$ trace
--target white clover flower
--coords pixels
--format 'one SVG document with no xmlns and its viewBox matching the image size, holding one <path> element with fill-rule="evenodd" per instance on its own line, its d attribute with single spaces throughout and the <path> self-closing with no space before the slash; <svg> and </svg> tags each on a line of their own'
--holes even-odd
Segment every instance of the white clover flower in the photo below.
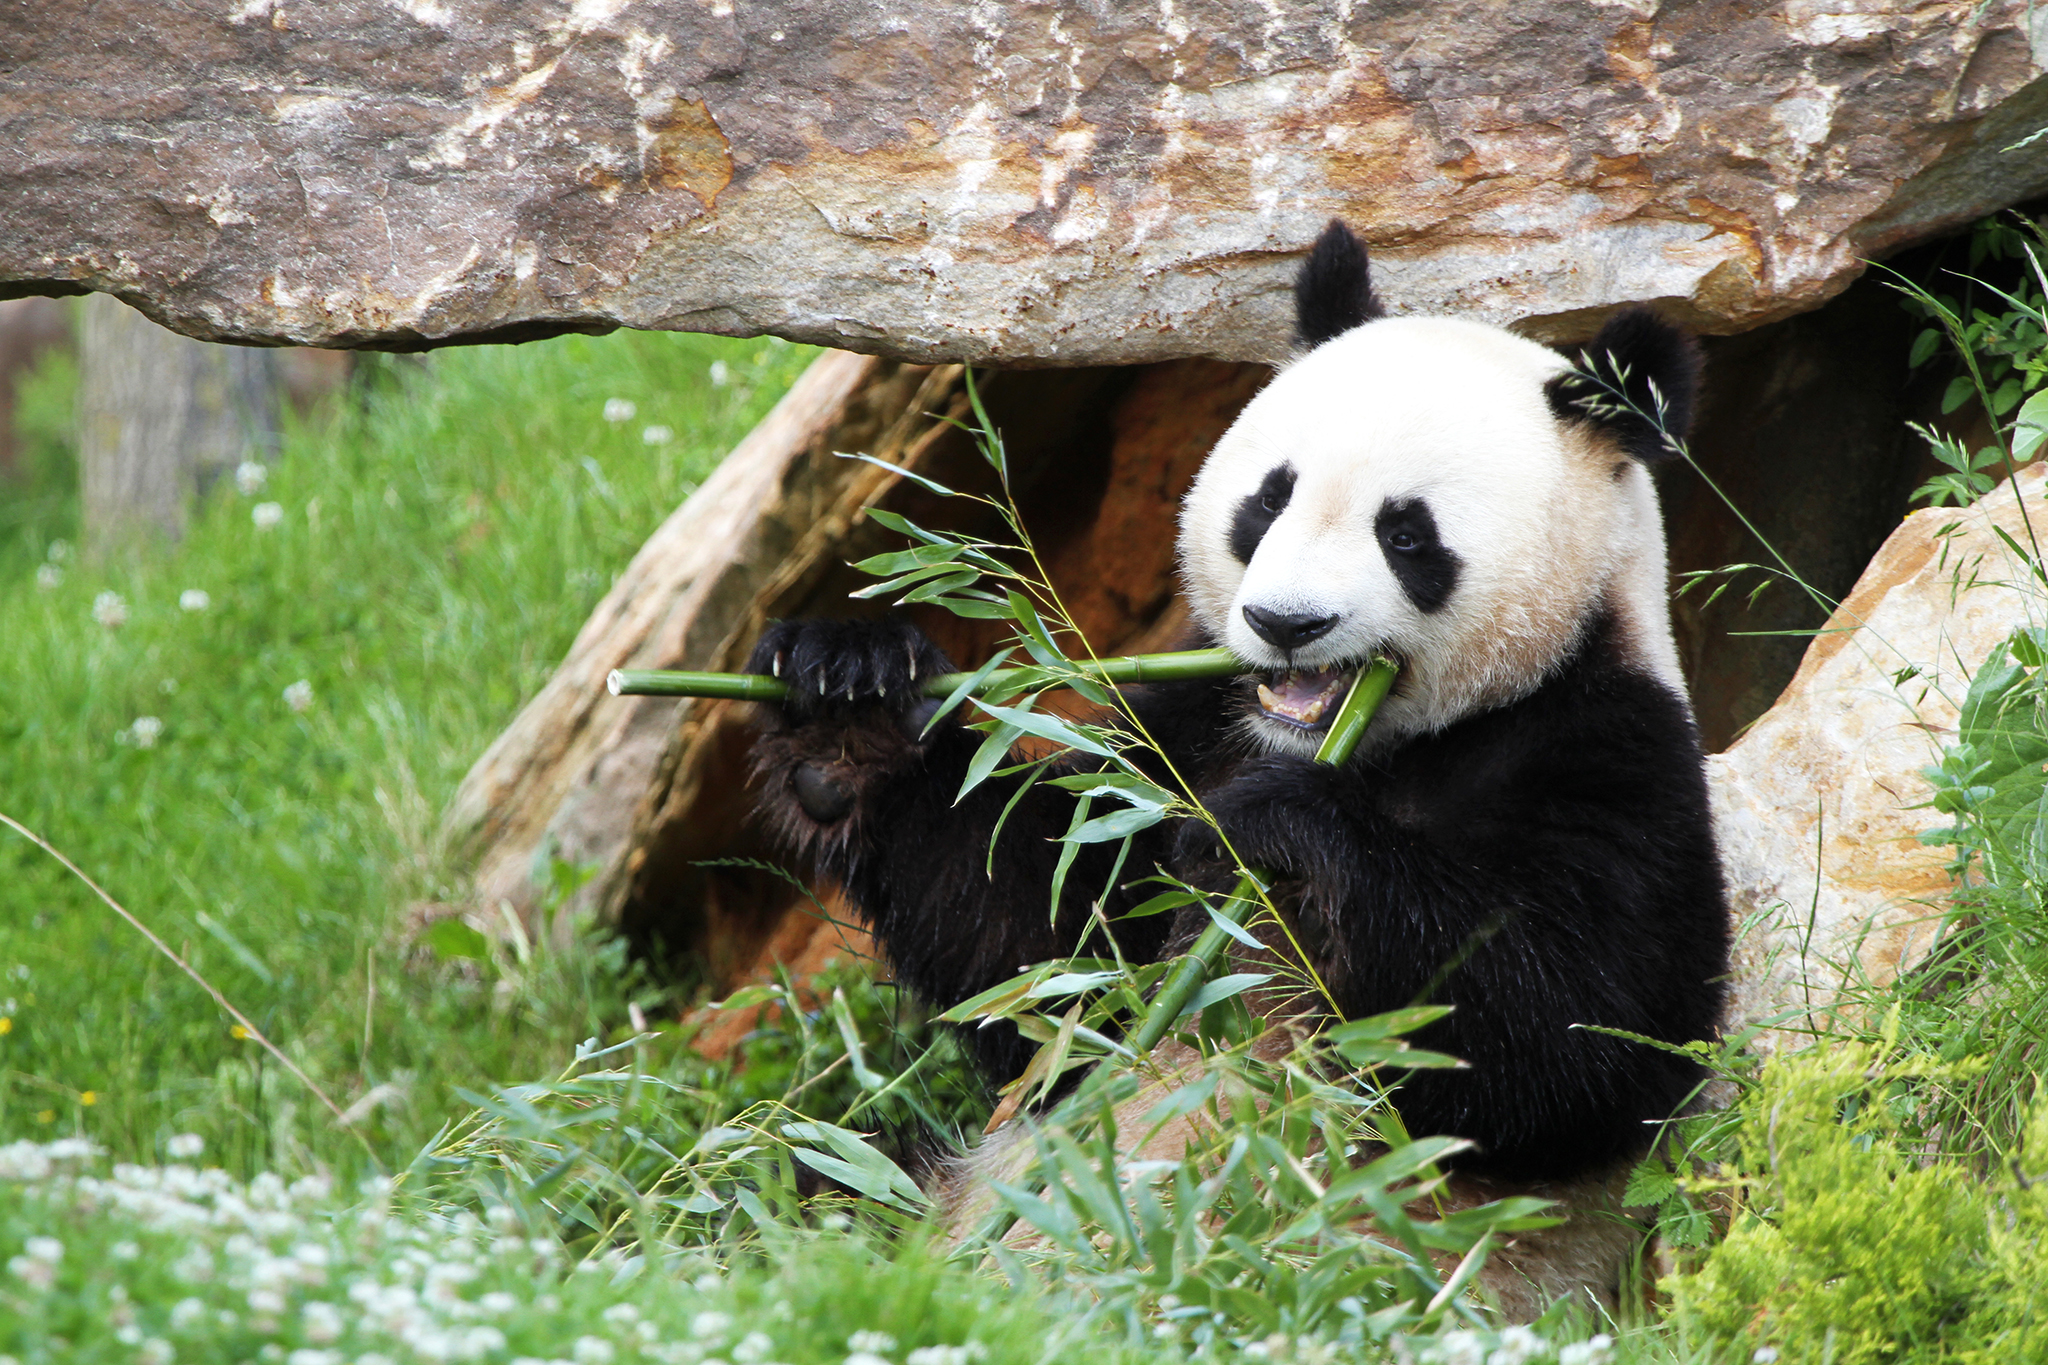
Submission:
<svg viewBox="0 0 2048 1365">
<path fill-rule="evenodd" d="M 721 1339 L 728 1333 L 732 1325 L 732 1318 L 727 1314 L 712 1309 L 694 1314 L 690 1326 L 691 1335 L 702 1342 Z"/>
<path fill-rule="evenodd" d="M 891 1361 L 886 1357 L 868 1352 L 856 1351 L 846 1356 L 843 1365 L 892 1365 Z"/>
<path fill-rule="evenodd" d="M 128 729 L 127 733 L 131 742 L 138 748 L 154 748 L 162 733 L 165 724 L 161 719 L 152 715 L 146 715 L 137 718 Z"/>
<path fill-rule="evenodd" d="M 1608 1365 L 1613 1356 L 1613 1338 L 1606 1334 L 1599 1334 L 1583 1342 L 1569 1344 L 1559 1349 L 1558 1354 L 1559 1365 Z M 1771 1358 L 1775 1361 L 1775 1352 Z"/>
<path fill-rule="evenodd" d="M 125 1345 L 135 1346 L 140 1344 L 143 1339 L 143 1331 L 131 1322 L 119 1324 L 115 1330 L 115 1339 Z"/>
<path fill-rule="evenodd" d="M 74 548 L 69 541 L 61 538 L 51 542 L 46 551 L 48 561 L 60 565 L 70 562 L 74 555 Z"/>
<path fill-rule="evenodd" d="M 709 365 L 708 374 L 710 383 L 715 387 L 724 387 L 730 382 L 730 368 L 723 359 L 714 361 Z"/>
<path fill-rule="evenodd" d="M 282 699 L 293 712 L 302 713 L 310 709 L 313 703 L 313 690 L 309 680 L 301 679 L 289 685 L 282 691 Z"/>
<path fill-rule="evenodd" d="M 302 1330 L 306 1340 L 317 1346 L 329 1345 L 340 1338 L 344 1329 L 343 1319 L 335 1305 L 322 1301 L 313 1301 L 305 1304 L 302 1309 Z"/>
<path fill-rule="evenodd" d="M 103 591 L 96 595 L 92 608 L 93 620 L 108 630 L 116 630 L 126 624 L 129 614 L 127 605 L 121 595 L 112 591 Z"/>
<path fill-rule="evenodd" d="M 742 1365 L 754 1365 L 767 1360 L 774 1350 L 773 1340 L 765 1333 L 754 1331 L 747 1334 L 731 1351 L 732 1359 Z M 939 1361 L 930 1365 L 943 1365 Z M 914 1359 L 911 1365 L 918 1365 Z"/>
<path fill-rule="evenodd" d="M 461 1336 L 459 1351 L 465 1359 L 477 1359 L 504 1349 L 508 1342 L 503 1332 L 492 1326 L 474 1326 L 467 1329 Z"/>
<path fill-rule="evenodd" d="M 643 443 L 650 446 L 657 446 L 669 443 L 674 437 L 674 432 L 668 425 L 654 424 L 644 428 L 641 434 Z"/>
<path fill-rule="evenodd" d="M 914 1349 L 906 1357 L 906 1365 L 969 1365 L 986 1352 L 977 1341 L 960 1345 L 938 1345 Z M 1245 1348 L 1246 1355 L 1262 1359 L 1271 1355 L 1272 1349 L 1269 1342 L 1254 1342 Z"/>
<path fill-rule="evenodd" d="M 203 1152 L 205 1145 L 203 1137 L 192 1133 L 184 1133 L 173 1136 L 166 1141 L 165 1148 L 167 1155 L 178 1160 L 187 1160 L 197 1157 Z"/>
<path fill-rule="evenodd" d="M 245 496 L 253 496 L 263 490 L 267 484 L 268 470 L 266 465 L 257 461 L 250 460 L 241 462 L 235 470 L 235 483 L 238 491 Z"/>
<path fill-rule="evenodd" d="M 211 605 L 210 595 L 203 589 L 191 588 L 181 591 L 178 601 L 179 609 L 191 613 L 207 611 Z"/>
<path fill-rule="evenodd" d="M 8 1269 L 30 1287 L 39 1290 L 48 1290 L 55 1282 L 55 1266 L 50 1262 L 31 1256 L 14 1256 L 8 1262 Z"/>
<path fill-rule="evenodd" d="M 572 1354 L 576 1365 L 606 1365 L 614 1358 L 615 1349 L 611 1343 L 601 1338 L 585 1335 L 575 1341 Z"/>
<path fill-rule="evenodd" d="M 247 1295 L 247 1304 L 252 1312 L 267 1315 L 274 1315 L 282 1313 L 287 1305 L 283 1295 L 273 1288 L 259 1287 L 250 1290 Z"/>
<path fill-rule="evenodd" d="M 636 1306 L 630 1303 L 621 1302 L 606 1308 L 600 1316 L 606 1321 L 623 1324 L 628 1324 L 638 1320 L 639 1312 Z"/>
<path fill-rule="evenodd" d="M 187 1283 L 203 1283 L 211 1280 L 215 1273 L 215 1265 L 212 1253 L 202 1246 L 193 1246 L 172 1267 L 173 1276 Z"/>
<path fill-rule="evenodd" d="M 124 1239 L 113 1244 L 109 1249 L 109 1253 L 113 1259 L 120 1261 L 132 1261 L 138 1258 L 141 1250 L 138 1244 L 130 1240 Z"/>
<path fill-rule="evenodd" d="M 203 1301 L 195 1297 L 187 1297 L 174 1305 L 169 1316 L 169 1324 L 172 1330 L 180 1332 L 186 1331 L 204 1319 L 207 1313 L 207 1307 Z"/>
<path fill-rule="evenodd" d="M 54 1265 L 60 1263 L 64 1254 L 64 1245 L 57 1239 L 46 1236 L 34 1236 L 27 1239 L 24 1244 L 24 1252 L 34 1259 Z"/>
<path fill-rule="evenodd" d="M 138 1365 L 171 1365 L 175 1358 L 175 1352 L 170 1343 L 161 1338 L 152 1337 L 142 1343 L 137 1355 Z"/>
<path fill-rule="evenodd" d="M 617 397 L 606 399 L 603 409 L 603 417 L 608 423 L 619 424 L 629 421 L 637 414 L 637 405 L 633 400 Z"/>
<path fill-rule="evenodd" d="M 1752 1356 L 1753 1365 L 1774 1365 L 1779 1358 L 1779 1353 L 1776 1348 L 1769 1346 L 1758 1347 Z"/>
<path fill-rule="evenodd" d="M 361 1355 L 357 1359 L 354 1365 L 396 1365 L 392 1358 L 381 1353 L 372 1352 Z"/>
<path fill-rule="evenodd" d="M 37 567 L 34 578 L 37 588 L 42 591 L 51 591 L 60 585 L 63 579 L 63 571 L 57 564 L 45 563 Z"/>
<path fill-rule="evenodd" d="M 1479 1334 L 1469 1331 L 1455 1331 L 1445 1335 L 1437 1344 L 1436 1359 L 1444 1365 L 1486 1365 L 1486 1346 Z"/>
<path fill-rule="evenodd" d="M 279 525 L 284 520 L 284 512 L 280 504 L 275 502 L 262 502 L 252 508 L 251 518 L 253 526 L 259 531 L 268 531 Z"/>
<path fill-rule="evenodd" d="M 487 1313 L 502 1314 L 515 1311 L 520 1304 L 516 1296 L 504 1291 L 490 1291 L 480 1296 L 476 1302 L 479 1309 Z"/>
<path fill-rule="evenodd" d="M 891 1334 L 879 1331 L 863 1331 L 854 1333 L 848 1340 L 849 1350 L 856 1353 L 870 1353 L 881 1355 L 893 1352 L 897 1346 L 897 1341 Z"/>
<path fill-rule="evenodd" d="M 1549 1343 L 1526 1326 L 1516 1325 L 1505 1329 L 1500 1333 L 1498 1347 L 1487 1357 L 1487 1365 L 1526 1365 L 1537 1356 L 1550 1353 Z"/>
<path fill-rule="evenodd" d="M 344 1365 L 344 1356 L 338 1351 L 322 1349 L 301 1348 L 292 1351 L 285 1357 L 286 1365 Z"/>
</svg>

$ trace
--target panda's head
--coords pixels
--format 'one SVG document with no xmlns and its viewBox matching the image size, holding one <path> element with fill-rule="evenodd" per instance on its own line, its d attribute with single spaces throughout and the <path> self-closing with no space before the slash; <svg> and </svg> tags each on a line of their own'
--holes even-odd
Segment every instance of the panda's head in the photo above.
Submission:
<svg viewBox="0 0 2048 1365">
<path fill-rule="evenodd" d="M 1268 673 L 1247 716 L 1254 736 L 1271 748 L 1312 753 L 1358 665 L 1382 651 L 1402 664 L 1402 675 L 1373 729 L 1382 738 L 1431 730 L 1530 692 L 1574 649 L 1597 614 L 1610 613 L 1625 660 L 1684 694 L 1669 626 L 1661 520 L 1646 465 L 1670 453 L 1658 428 L 1638 413 L 1662 410 L 1665 429 L 1684 435 L 1698 379 L 1693 343 L 1642 309 L 1619 314 L 1584 350 L 1584 360 L 1619 382 L 1625 404 L 1585 383 L 1564 355 L 1495 327 L 1449 319 L 1385 319 L 1372 293 L 1365 249 L 1337 222 L 1312 249 L 1296 284 L 1300 354 L 1248 405 L 1205 462 L 1183 506 L 1179 550 L 1194 617 L 1210 635 Z"/>
</svg>

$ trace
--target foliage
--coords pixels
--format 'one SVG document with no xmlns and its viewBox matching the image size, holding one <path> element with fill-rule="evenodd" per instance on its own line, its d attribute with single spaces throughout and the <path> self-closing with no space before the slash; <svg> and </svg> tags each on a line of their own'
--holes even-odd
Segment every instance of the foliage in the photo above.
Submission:
<svg viewBox="0 0 2048 1365">
<path fill-rule="evenodd" d="M 1990 490 L 1998 474 L 2036 457 L 2048 428 L 2048 296 L 2048 274 L 2039 251 L 2048 238 L 2038 223 L 1994 217 L 1976 225 L 1967 251 L 1970 270 L 2004 260 L 2023 266 L 2012 292 L 1970 276 L 1960 276 L 1963 294 L 1936 293 L 1906 280 L 1900 284 L 1908 308 L 1933 323 L 1916 336 L 1908 362 L 1913 369 L 1926 365 L 1948 348 L 1957 366 L 1940 401 L 1943 414 L 1953 413 L 1974 399 L 1990 421 L 1993 440 L 1973 451 L 1962 436 L 1913 423 L 1946 470 L 1915 491 L 1913 501 L 1966 505 Z M 1980 300 L 1987 294 L 1995 298 L 1988 308 Z"/>
<path fill-rule="evenodd" d="M 0 1146 L 0 1354 L 28 1365 L 76 1362 L 274 1359 L 297 1365 L 425 1361 L 573 1359 L 578 1365 L 711 1361 L 805 1365 L 1023 1365 L 1057 1359 L 1080 1335 L 1060 1303 L 946 1270 L 925 1240 L 885 1243 L 857 1235 L 791 1241 L 774 1265 L 722 1267 L 708 1257 L 674 1251 L 579 1259 L 551 1237 L 523 1235 L 518 1212 L 502 1204 L 438 1213 L 377 1182 L 342 1197 L 321 1177 L 286 1183 L 268 1174 L 246 1183 L 188 1161 L 108 1169 L 88 1141 Z M 1110 1343 L 1088 1341 L 1089 1355 L 1111 1363 L 1127 1357 Z M 181 1156 L 194 1157 L 197 1138 L 177 1138 Z"/>
<path fill-rule="evenodd" d="M 443 919 L 463 888 L 438 820 L 457 779 L 549 671 L 617 569 L 777 395 L 806 358 L 796 347 L 671 335 L 628 334 L 438 352 L 420 361 L 364 357 L 356 387 L 337 406 L 289 431 L 280 457 L 242 492 L 224 478 L 176 549 L 95 566 L 70 551 L 69 511 L 18 527 L 0 569 L 0 805 L 90 869 L 358 1117 L 343 1131 L 185 979 L 37 849 L 0 832 L 0 1138 L 88 1135 L 122 1159 L 153 1160 L 164 1133 L 197 1132 L 231 1171 L 352 1171 L 370 1159 L 401 1167 L 457 1106 L 453 1088 L 543 1072 L 577 1039 L 622 1028 L 630 994 L 652 1007 L 655 989 L 625 974 L 620 949 L 586 936 L 513 970 L 411 944 L 410 929 Z M 57 440 L 69 362 L 52 352 L 21 410 L 45 444 Z M 7 506 L 69 506 L 72 463 L 52 456 Z M 252 512 L 269 504 L 279 520 L 264 530 Z"/>
<path fill-rule="evenodd" d="M 1867 1362 L 1982 1362 L 2036 1359 L 2048 1342 L 2040 1311 L 2048 1283 L 2037 1249 L 2048 1224 L 2048 1191 L 2015 1165 L 1982 1174 L 1953 1161 L 1927 1160 L 1901 1124 L 1923 1067 L 1879 1046 L 1857 1044 L 1814 1049 L 1776 1059 L 1766 1068 L 1741 1143 L 1741 1159 L 1718 1182 L 1743 1202 L 1727 1237 L 1701 1270 L 1669 1282 L 1682 1330 L 1722 1342 L 1772 1350 L 1784 1365 L 1863 1365 Z M 2029 1151 L 2048 1141 L 2048 1110 L 2030 1119 Z"/>
</svg>

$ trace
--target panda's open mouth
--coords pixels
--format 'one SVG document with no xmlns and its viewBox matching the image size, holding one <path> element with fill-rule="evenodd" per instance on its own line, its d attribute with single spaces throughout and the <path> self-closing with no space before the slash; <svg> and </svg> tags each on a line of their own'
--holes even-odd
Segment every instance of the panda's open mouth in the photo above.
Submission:
<svg viewBox="0 0 2048 1365">
<path fill-rule="evenodd" d="M 1258 702 L 1267 716 L 1299 729 L 1313 731 L 1327 728 L 1357 672 L 1356 667 L 1334 668 L 1316 670 L 1290 669 L 1270 674 L 1257 687 Z"/>
</svg>

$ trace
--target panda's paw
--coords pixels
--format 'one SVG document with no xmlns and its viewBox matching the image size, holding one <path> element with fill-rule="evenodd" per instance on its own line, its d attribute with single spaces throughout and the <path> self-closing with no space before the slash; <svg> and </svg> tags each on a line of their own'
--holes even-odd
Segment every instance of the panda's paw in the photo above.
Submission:
<svg viewBox="0 0 2048 1365">
<path fill-rule="evenodd" d="M 902 619 L 877 621 L 795 621 L 770 624 L 748 662 L 747 672 L 778 677 L 790 686 L 789 698 L 765 712 L 752 757 L 762 815 L 791 851 L 830 858 L 847 850 L 862 824 L 861 811 L 902 774 L 918 768 L 923 727 L 936 703 L 921 695 L 924 681 L 953 670 L 949 661 L 916 627 Z"/>
<path fill-rule="evenodd" d="M 1228 868 L 1239 862 L 1285 876 L 1307 875 L 1325 860 L 1341 833 L 1340 797 L 1331 788 L 1332 768 L 1286 754 L 1252 759 L 1222 786 L 1203 794 L 1203 805 L 1215 819 L 1215 826 L 1193 820 L 1186 822 L 1177 842 L 1177 859 L 1191 870 Z"/>
<path fill-rule="evenodd" d="M 949 659 L 914 625 L 901 617 L 881 620 L 802 620 L 771 623 L 762 635 L 744 671 L 777 677 L 789 685 L 790 695 L 780 708 L 786 721 L 799 725 L 820 721 L 850 721 L 877 708 L 902 718 L 921 707 L 923 682 L 953 669 Z"/>
</svg>

